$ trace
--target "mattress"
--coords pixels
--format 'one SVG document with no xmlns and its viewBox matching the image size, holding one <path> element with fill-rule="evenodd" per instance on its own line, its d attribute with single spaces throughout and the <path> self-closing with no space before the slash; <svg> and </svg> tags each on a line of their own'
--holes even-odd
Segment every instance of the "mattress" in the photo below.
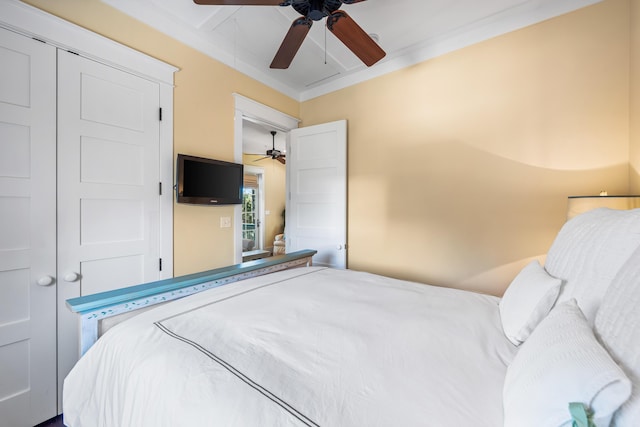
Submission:
<svg viewBox="0 0 640 427">
<path fill-rule="evenodd" d="M 215 288 L 147 311 L 112 328 L 84 355 L 64 381 L 63 406 L 65 424 L 74 427 L 105 426 L 441 426 L 500 426 L 503 420 L 502 391 L 506 369 L 517 349 L 502 334 L 497 297 L 397 280 L 361 272 L 314 267 L 305 267 L 271 274 Z"/>
</svg>

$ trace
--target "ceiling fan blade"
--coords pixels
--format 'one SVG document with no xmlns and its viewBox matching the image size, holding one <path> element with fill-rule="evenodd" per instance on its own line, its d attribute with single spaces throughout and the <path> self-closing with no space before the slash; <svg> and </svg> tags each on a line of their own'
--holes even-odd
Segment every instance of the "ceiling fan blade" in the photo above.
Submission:
<svg viewBox="0 0 640 427">
<path fill-rule="evenodd" d="M 256 5 L 281 5 L 283 2 L 283 0 L 193 0 L 195 4 L 206 5 L 231 5 L 238 6 L 249 5 L 247 6 Z"/>
<path fill-rule="evenodd" d="M 337 10 L 327 17 L 327 28 L 339 39 L 363 62 L 368 66 L 371 66 L 383 58 L 386 54 L 382 48 L 345 12 L 341 10 Z"/>
<path fill-rule="evenodd" d="M 272 157 L 268 156 L 264 156 L 266 157 L 262 157 L 258 159 L 252 160 L 255 162 L 261 161 L 266 159 L 270 159 Z"/>
<path fill-rule="evenodd" d="M 283 156 L 279 156 L 275 159 L 278 161 L 282 164 L 286 164 L 285 157 Z"/>
<path fill-rule="evenodd" d="M 310 29 L 313 21 L 304 17 L 300 17 L 293 22 L 284 39 L 269 68 L 276 69 L 287 69 L 291 63 L 296 54 Z"/>
<path fill-rule="evenodd" d="M 342 0 L 342 3 L 345 4 L 351 4 L 360 2 L 365 1 L 367 0 Z"/>
</svg>

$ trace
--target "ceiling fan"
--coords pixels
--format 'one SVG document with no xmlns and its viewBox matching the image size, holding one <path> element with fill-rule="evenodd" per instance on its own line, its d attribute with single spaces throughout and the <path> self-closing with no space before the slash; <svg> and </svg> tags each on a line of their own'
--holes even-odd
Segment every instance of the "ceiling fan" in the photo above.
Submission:
<svg viewBox="0 0 640 427">
<path fill-rule="evenodd" d="M 372 66 L 386 55 L 383 49 L 345 12 L 339 9 L 342 4 L 352 4 L 367 0 L 194 0 L 195 4 L 208 5 L 222 5 L 249 6 L 258 5 L 291 6 L 302 16 L 294 20 L 272 62 L 269 68 L 278 69 L 284 69 L 288 68 L 304 40 L 314 21 L 318 21 L 326 17 L 326 27 L 341 41 L 363 62 L 368 66 Z"/>
<path fill-rule="evenodd" d="M 276 150 L 275 147 L 275 136 L 277 132 L 272 130 L 270 133 L 271 133 L 273 141 L 272 145 L 272 149 L 266 151 L 266 156 L 262 158 L 255 160 L 256 161 L 264 160 L 265 159 L 270 158 L 278 161 L 282 164 L 283 164 L 287 163 L 285 159 L 286 155 L 281 152 L 280 150 Z"/>
</svg>

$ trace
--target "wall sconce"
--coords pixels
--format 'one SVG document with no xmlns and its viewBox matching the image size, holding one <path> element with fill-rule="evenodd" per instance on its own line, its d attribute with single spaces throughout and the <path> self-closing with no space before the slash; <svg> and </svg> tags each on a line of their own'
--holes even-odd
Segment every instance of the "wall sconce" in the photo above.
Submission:
<svg viewBox="0 0 640 427">
<path fill-rule="evenodd" d="M 568 196 L 568 203 L 567 220 L 587 211 L 597 208 L 604 207 L 621 210 L 640 208 L 640 196 L 636 195 L 624 196 L 610 196 L 604 191 L 598 196 Z"/>
</svg>

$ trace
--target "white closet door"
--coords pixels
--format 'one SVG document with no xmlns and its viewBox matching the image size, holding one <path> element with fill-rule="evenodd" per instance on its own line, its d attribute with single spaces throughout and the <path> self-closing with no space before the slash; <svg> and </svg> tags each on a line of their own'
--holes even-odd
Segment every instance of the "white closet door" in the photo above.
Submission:
<svg viewBox="0 0 640 427">
<path fill-rule="evenodd" d="M 0 424 L 15 427 L 35 425 L 56 415 L 56 229 L 55 218 L 56 196 L 55 173 L 56 145 L 55 135 L 56 123 L 56 48 L 0 28 Z"/>
<path fill-rule="evenodd" d="M 60 277 L 58 292 L 59 333 L 58 337 L 59 371 L 60 384 L 79 357 L 79 319 L 65 307 L 66 299 L 160 279 L 159 257 L 159 84 L 64 51 L 58 52 L 58 269 Z"/>
</svg>

